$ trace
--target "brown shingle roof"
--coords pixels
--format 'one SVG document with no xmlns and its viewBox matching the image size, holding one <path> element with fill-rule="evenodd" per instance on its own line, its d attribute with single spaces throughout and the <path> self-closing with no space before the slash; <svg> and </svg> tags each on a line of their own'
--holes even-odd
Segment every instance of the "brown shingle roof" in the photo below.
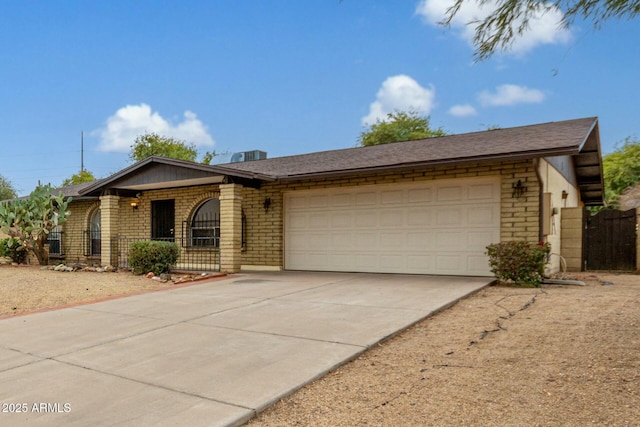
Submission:
<svg viewBox="0 0 640 427">
<path fill-rule="evenodd" d="M 530 158 L 557 155 L 577 155 L 597 123 L 597 117 L 588 118 L 477 132 L 374 146 L 344 149 L 246 162 L 221 165 L 225 168 L 268 175 L 278 179 L 294 178 L 315 175 L 339 174 L 349 171 L 359 171 L 421 165 L 469 162 L 481 160 L 509 158 Z"/>
</svg>

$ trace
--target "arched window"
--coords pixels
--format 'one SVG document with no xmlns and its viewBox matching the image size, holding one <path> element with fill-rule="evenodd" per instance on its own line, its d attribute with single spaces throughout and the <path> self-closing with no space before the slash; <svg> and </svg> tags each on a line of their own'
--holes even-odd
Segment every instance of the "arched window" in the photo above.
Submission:
<svg viewBox="0 0 640 427">
<path fill-rule="evenodd" d="M 90 218 L 89 231 L 89 256 L 97 256 L 101 254 L 101 212 L 99 208 L 98 208 L 93 211 Z"/>
<path fill-rule="evenodd" d="M 205 201 L 196 209 L 190 223 L 190 246 L 219 247 L 220 237 L 220 203 L 218 198 L 213 198 Z"/>
</svg>

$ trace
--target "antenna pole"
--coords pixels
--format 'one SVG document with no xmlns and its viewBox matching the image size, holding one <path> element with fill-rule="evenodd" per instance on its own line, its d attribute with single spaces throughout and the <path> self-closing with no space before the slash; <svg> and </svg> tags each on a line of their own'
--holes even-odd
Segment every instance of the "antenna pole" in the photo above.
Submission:
<svg viewBox="0 0 640 427">
<path fill-rule="evenodd" d="M 85 171 L 84 170 L 84 146 L 83 135 L 83 131 L 81 131 L 81 172 Z"/>
</svg>

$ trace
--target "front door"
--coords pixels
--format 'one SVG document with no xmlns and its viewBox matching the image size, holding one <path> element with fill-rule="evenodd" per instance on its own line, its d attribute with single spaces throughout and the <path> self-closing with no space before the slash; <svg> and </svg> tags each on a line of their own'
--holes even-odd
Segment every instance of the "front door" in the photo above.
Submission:
<svg viewBox="0 0 640 427">
<path fill-rule="evenodd" d="M 152 209 L 152 240 L 174 241 L 175 221 L 175 202 L 172 198 L 171 200 L 164 200 L 152 201 L 151 205 Z"/>
</svg>

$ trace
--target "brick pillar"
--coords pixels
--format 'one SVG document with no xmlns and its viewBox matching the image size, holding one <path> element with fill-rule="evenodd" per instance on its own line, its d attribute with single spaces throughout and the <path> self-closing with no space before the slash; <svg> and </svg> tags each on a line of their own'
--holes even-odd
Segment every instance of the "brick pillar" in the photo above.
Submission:
<svg viewBox="0 0 640 427">
<path fill-rule="evenodd" d="M 225 184 L 220 186 L 220 225 L 221 229 L 220 248 L 220 268 L 222 272 L 229 273 L 235 273 L 240 271 L 242 253 L 241 255 L 242 211 L 242 186 L 238 184 Z"/>
<path fill-rule="evenodd" d="M 119 196 L 106 195 L 108 196 L 100 196 L 101 222 L 101 265 L 110 265 L 117 266 L 117 251 L 113 250 L 112 245 L 112 238 L 117 237 L 118 233 L 118 224 L 119 204 L 118 206 Z"/>
</svg>

